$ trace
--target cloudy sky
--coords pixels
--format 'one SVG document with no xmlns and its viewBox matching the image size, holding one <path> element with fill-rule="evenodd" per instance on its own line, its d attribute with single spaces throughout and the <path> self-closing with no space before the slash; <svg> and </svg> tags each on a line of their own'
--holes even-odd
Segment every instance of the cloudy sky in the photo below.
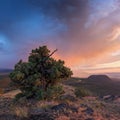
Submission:
<svg viewBox="0 0 120 120">
<path fill-rule="evenodd" d="M 120 0 L 0 0 L 0 68 L 13 68 L 15 63 L 22 59 L 26 61 L 29 54 L 31 50 L 37 47 L 42 45 L 46 45 L 52 50 L 58 48 L 58 52 L 53 57 L 58 58 L 65 60 L 67 66 L 71 67 L 74 72 L 74 76 L 87 76 L 88 74 L 109 73 L 120 73 Z"/>
</svg>

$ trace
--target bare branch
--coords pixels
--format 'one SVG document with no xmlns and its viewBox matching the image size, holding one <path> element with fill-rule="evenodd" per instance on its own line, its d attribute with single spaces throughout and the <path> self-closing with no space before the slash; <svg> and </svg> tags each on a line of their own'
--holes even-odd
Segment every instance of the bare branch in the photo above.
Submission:
<svg viewBox="0 0 120 120">
<path fill-rule="evenodd" d="M 56 52 L 59 50 L 57 49 L 55 50 L 47 57 L 42 61 L 45 61 Z"/>
<path fill-rule="evenodd" d="M 58 49 L 57 49 L 53 51 L 48 57 L 52 56 L 54 53 L 58 51 Z"/>
</svg>

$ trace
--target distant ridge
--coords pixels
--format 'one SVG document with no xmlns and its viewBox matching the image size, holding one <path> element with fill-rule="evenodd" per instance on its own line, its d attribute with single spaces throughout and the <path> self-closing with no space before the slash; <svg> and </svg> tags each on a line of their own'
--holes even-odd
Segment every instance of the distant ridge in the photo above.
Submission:
<svg viewBox="0 0 120 120">
<path fill-rule="evenodd" d="M 5 73 L 9 73 L 13 71 L 12 69 L 6 69 L 2 68 L 4 69 L 0 69 L 0 74 Z"/>
<path fill-rule="evenodd" d="M 92 75 L 88 77 L 87 80 L 89 82 L 110 82 L 111 81 L 111 77 L 110 79 L 107 75 Z"/>
</svg>

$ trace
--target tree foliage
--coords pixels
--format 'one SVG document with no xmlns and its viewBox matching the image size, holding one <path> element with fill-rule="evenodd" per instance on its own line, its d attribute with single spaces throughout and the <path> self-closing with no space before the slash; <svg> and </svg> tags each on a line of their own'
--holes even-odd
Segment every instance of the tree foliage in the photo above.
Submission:
<svg viewBox="0 0 120 120">
<path fill-rule="evenodd" d="M 48 95 L 49 94 L 55 93 L 55 91 L 59 93 L 59 92 L 62 93 L 62 89 L 59 88 L 61 87 L 56 85 L 63 80 L 68 78 L 71 77 L 72 73 L 72 72 L 69 67 L 64 66 L 64 61 L 60 60 L 55 60 L 55 59 L 51 57 L 57 50 L 53 51 L 50 55 L 50 50 L 46 47 L 48 46 L 40 46 L 40 47 L 35 49 L 31 51 L 30 55 L 28 58 L 28 62 L 24 62 L 21 60 L 16 64 L 14 69 L 13 72 L 10 73 L 10 77 L 13 83 L 21 90 L 22 94 L 22 96 L 26 96 L 28 98 L 34 97 L 36 98 L 45 99 Z M 18 96 L 20 96 L 19 94 Z"/>
</svg>

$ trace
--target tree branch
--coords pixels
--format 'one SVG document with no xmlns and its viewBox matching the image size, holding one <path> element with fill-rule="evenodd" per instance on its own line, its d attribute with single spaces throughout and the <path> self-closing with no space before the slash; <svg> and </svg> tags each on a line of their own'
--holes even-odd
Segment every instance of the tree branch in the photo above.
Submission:
<svg viewBox="0 0 120 120">
<path fill-rule="evenodd" d="M 47 57 L 42 61 L 45 61 L 56 52 L 59 50 L 57 49 L 55 50 Z"/>
</svg>

